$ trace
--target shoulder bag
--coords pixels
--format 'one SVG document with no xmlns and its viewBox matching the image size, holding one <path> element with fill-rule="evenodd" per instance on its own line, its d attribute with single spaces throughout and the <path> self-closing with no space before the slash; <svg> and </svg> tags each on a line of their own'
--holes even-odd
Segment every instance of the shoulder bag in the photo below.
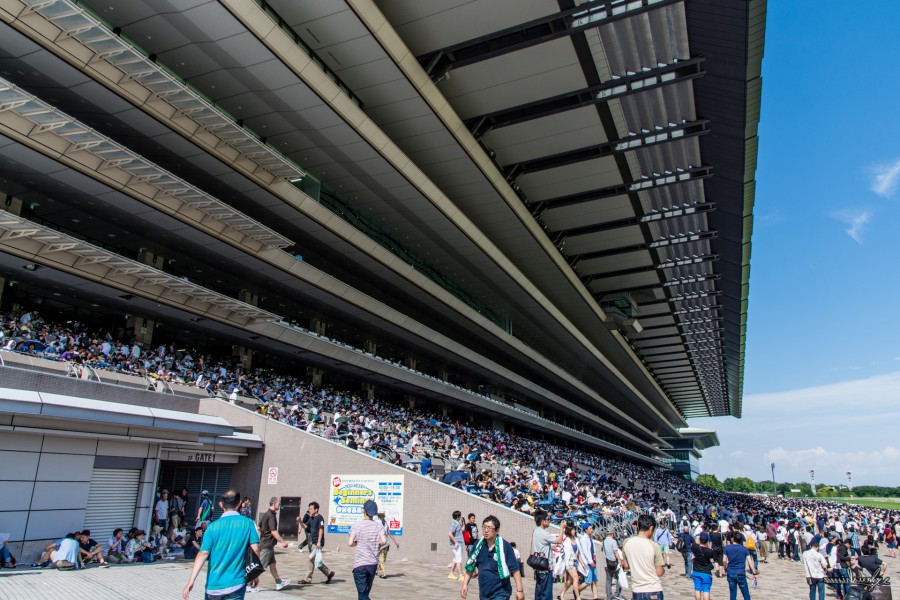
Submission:
<svg viewBox="0 0 900 600">
<path fill-rule="evenodd" d="M 534 570 L 537 571 L 545 572 L 550 570 L 550 564 L 549 559 L 540 553 L 537 552 L 530 555 L 526 560 L 526 564 Z"/>
<path fill-rule="evenodd" d="M 252 546 L 248 543 L 246 548 L 244 560 L 245 578 L 245 583 L 250 583 L 257 579 L 261 575 L 265 572 L 265 568 L 261 564 L 258 554 L 253 550 Z"/>
</svg>

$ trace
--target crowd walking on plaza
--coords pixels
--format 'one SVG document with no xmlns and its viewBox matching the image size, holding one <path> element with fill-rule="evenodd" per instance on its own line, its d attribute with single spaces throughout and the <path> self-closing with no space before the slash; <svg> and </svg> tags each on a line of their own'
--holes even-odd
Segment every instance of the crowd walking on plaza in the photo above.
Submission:
<svg viewBox="0 0 900 600">
<path fill-rule="evenodd" d="M 458 417 L 377 399 L 368 399 L 268 369 L 246 369 L 231 357 L 218 357 L 164 343 L 149 350 L 76 322 L 47 323 L 37 311 L 0 314 L 1 350 L 65 362 L 77 369 L 87 366 L 200 387 L 216 397 L 253 399 L 261 415 L 436 479 L 443 470 L 448 484 L 533 518 L 536 524 L 527 558 L 537 600 L 554 599 L 554 586 L 576 598 L 612 600 L 627 594 L 638 600 L 662 600 L 664 575 L 683 563 L 684 576 L 692 580 L 696 600 L 709 600 L 720 577 L 732 598 L 750 598 L 770 559 L 797 565 L 798 576 L 806 580 L 811 600 L 828 592 L 843 600 L 856 595 L 860 573 L 877 576 L 885 571 L 884 559 L 895 558 L 900 529 L 900 512 L 804 499 L 776 498 L 720 492 L 664 472 L 582 448 L 498 430 L 472 416 Z M 151 522 L 97 533 L 107 543 L 98 543 L 87 529 L 67 533 L 47 546 L 35 564 L 73 570 L 95 564 L 145 563 L 182 557 L 210 566 L 212 598 L 242 595 L 232 568 L 236 565 L 235 544 L 254 547 L 261 567 L 269 571 L 278 590 L 292 583 L 279 572 L 275 550 L 286 543 L 278 530 L 279 499 L 273 498 L 258 524 L 251 501 L 232 490 L 215 499 L 206 491 L 189 499 L 187 490 L 160 490 L 154 500 Z M 500 520 L 455 511 L 447 531 L 451 557 L 449 578 L 462 581 L 461 595 L 477 580 L 481 597 L 506 598 L 518 593 L 526 570 L 514 542 L 500 536 Z M 349 542 L 358 555 L 353 574 L 362 598 L 369 594 L 376 576 L 387 577 L 390 546 L 400 548 L 384 514 L 369 506 Z M 301 552 L 308 548 L 306 571 L 297 584 L 310 584 L 317 569 L 328 584 L 336 575 L 324 562 L 326 524 L 317 501 L 298 520 Z M 0 568 L 17 566 L 7 539 L 0 546 Z M 244 590 L 259 589 L 255 578 Z"/>
</svg>

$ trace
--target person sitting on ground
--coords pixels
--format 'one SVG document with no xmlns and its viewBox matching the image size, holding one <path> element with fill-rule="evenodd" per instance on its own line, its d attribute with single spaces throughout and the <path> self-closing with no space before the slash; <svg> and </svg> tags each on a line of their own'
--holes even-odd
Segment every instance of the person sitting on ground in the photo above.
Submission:
<svg viewBox="0 0 900 600">
<path fill-rule="evenodd" d="M 113 531 L 112 535 L 108 540 L 106 546 L 106 554 L 108 562 L 114 562 L 119 565 L 123 561 L 125 540 L 124 537 L 123 529 L 118 528 Z"/>
<path fill-rule="evenodd" d="M 185 546 L 188 535 L 188 530 L 181 522 L 172 532 L 172 537 L 168 544 L 170 549 L 184 548 Z"/>
<path fill-rule="evenodd" d="M 158 559 L 166 558 L 168 551 L 168 540 L 165 535 L 162 534 L 162 527 L 159 525 L 154 525 L 151 530 L 151 533 L 147 540 L 152 554 L 155 560 Z"/>
<path fill-rule="evenodd" d="M 58 549 L 51 556 L 51 563 L 59 570 L 71 570 L 80 568 L 80 555 L 81 549 L 77 537 L 79 533 L 70 533 L 57 542 Z"/>
<path fill-rule="evenodd" d="M 94 540 L 90 536 L 91 531 L 86 529 L 76 536 L 78 540 L 80 548 L 79 556 L 82 562 L 85 567 L 96 559 L 101 567 L 105 568 L 109 566 L 103 557 L 102 547 Z"/>
<path fill-rule="evenodd" d="M 142 530 L 136 530 L 132 538 L 127 542 L 125 550 L 125 562 L 152 562 L 152 555 L 149 544 L 145 539 L 146 532 Z"/>
<path fill-rule="evenodd" d="M 4 540 L 0 548 L 0 568 L 9 568 L 11 569 L 16 567 L 17 561 L 8 548 L 8 540 Z"/>
<path fill-rule="evenodd" d="M 195 528 L 193 532 L 188 534 L 185 538 L 184 547 L 184 558 L 191 560 L 195 559 L 200 550 L 202 543 L 202 538 L 204 530 L 201 526 Z"/>
<path fill-rule="evenodd" d="M 52 562 L 52 556 L 58 549 L 58 544 L 59 540 L 56 541 L 45 547 L 44 551 L 41 556 L 32 566 L 42 568 L 48 567 Z"/>
</svg>

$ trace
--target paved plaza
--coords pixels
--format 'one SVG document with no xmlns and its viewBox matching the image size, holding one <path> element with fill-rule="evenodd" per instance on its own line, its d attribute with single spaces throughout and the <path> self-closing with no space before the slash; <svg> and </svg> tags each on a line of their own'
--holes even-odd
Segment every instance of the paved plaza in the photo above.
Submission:
<svg viewBox="0 0 900 600">
<path fill-rule="evenodd" d="M 37 600 L 46 598 L 71 600 L 109 598 L 124 600 L 153 598 L 158 600 L 179 598 L 189 575 L 189 561 L 163 562 L 148 565 L 124 565 L 101 569 L 95 567 L 75 572 L 62 572 L 21 567 L 14 570 L 0 570 L 0 597 L 4 600 Z M 274 581 L 268 573 L 261 578 L 261 592 L 247 597 L 263 600 L 279 597 L 312 600 L 352 600 L 356 598 L 351 571 L 353 553 L 345 548 L 326 550 L 325 563 L 338 573 L 330 585 L 324 584 L 324 577 L 317 571 L 311 585 L 296 585 L 296 581 L 304 575 L 308 554 L 298 554 L 293 546 L 277 555 L 280 575 L 292 578 L 292 584 L 280 592 L 274 592 Z M 446 565 L 426 565 L 404 560 L 401 544 L 400 552 L 392 548 L 387 579 L 376 579 L 372 594 L 373 599 L 409 600 L 426 597 L 451 600 L 458 597 L 459 582 L 448 579 Z M 777 560 L 762 565 L 758 590 L 751 590 L 752 597 L 769 600 L 804 600 L 808 594 L 801 565 Z M 683 571 L 681 565 L 676 565 L 663 576 L 666 600 L 687 600 L 693 598 L 691 582 L 680 575 Z M 887 575 L 893 579 L 894 597 L 900 599 L 900 559 L 885 558 L 889 564 Z M 713 585 L 713 598 L 728 598 L 728 588 L 724 579 L 716 579 Z M 190 598 L 201 599 L 205 578 L 201 576 Z M 533 581 L 527 580 L 525 586 L 527 600 L 533 598 Z M 477 584 L 470 588 L 469 599 L 477 599 Z M 554 598 L 561 590 L 561 584 L 554 587 Z M 834 594 L 829 591 L 827 598 L 835 598 Z M 603 597 L 602 581 L 599 596 Z"/>
</svg>

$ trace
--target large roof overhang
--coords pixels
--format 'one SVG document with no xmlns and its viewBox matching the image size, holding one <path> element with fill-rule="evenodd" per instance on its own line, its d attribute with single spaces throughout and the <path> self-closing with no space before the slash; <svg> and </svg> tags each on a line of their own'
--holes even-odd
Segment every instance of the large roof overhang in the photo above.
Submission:
<svg viewBox="0 0 900 600">
<path fill-rule="evenodd" d="M 283 19 L 274 28 L 237 11 L 263 16 L 256 6 L 222 2 L 244 27 L 235 27 L 219 3 L 194 7 L 187 13 L 152 14 L 143 2 L 88 3 L 100 12 L 114 7 L 124 31 L 138 39 L 153 37 L 160 62 L 179 66 L 179 74 L 258 130 L 269 129 L 267 141 L 313 173 L 326 169 L 328 182 L 354 196 L 361 210 L 396 227 L 398 235 L 428 249 L 452 269 L 485 302 L 514 307 L 513 321 L 530 343 L 568 355 L 558 324 L 573 323 L 579 348 L 598 351 L 601 361 L 571 361 L 576 373 L 596 388 L 614 384 L 646 422 L 657 420 L 661 430 L 672 430 L 690 416 L 740 413 L 758 95 L 765 3 L 734 0 L 709 13 L 696 1 L 649 0 L 559 4 L 550 0 L 504 5 L 484 0 L 454 7 L 402 0 L 381 3 L 387 22 L 370 0 L 303 4 L 274 0 L 267 3 Z M 250 89 L 249 83 L 288 82 L 289 49 L 279 37 L 287 31 L 325 66 L 326 78 L 313 65 L 284 90 L 301 105 L 279 110 L 281 90 Z M 624 298 L 637 307 L 641 331 L 620 327 L 601 306 L 614 305 Z M 285 231 L 310 230 L 309 215 L 269 204 L 284 220 Z M 473 235 L 428 192 L 435 185 L 480 231 Z M 321 89 L 309 83 L 323 78 L 338 82 L 336 95 L 321 103 Z M 339 121 L 309 133 L 296 124 L 312 117 Z M 531 300 L 546 297 L 559 316 L 521 302 L 523 289 Z M 412 179 L 398 165 L 408 157 L 429 180 Z M 482 231 L 502 255 L 489 256 L 478 236 Z M 378 131 L 354 116 L 361 102 Z M 726 53 L 714 34 L 728 24 Z M 372 142 L 382 136 L 397 144 L 391 150 Z M 201 15 L 207 18 L 204 32 L 189 24 Z M 598 362 L 617 374 L 595 377 Z M 260 51 L 257 38 L 263 39 L 277 60 Z M 251 71 L 242 53 L 261 57 Z M 58 3 L 28 2 L 41 9 Z M 231 27 L 233 36 L 213 37 Z M 151 77 L 139 68 L 133 76 Z M 177 114 L 190 121 L 192 111 Z"/>
<path fill-rule="evenodd" d="M 761 63 L 765 23 L 765 2 L 738 0 L 711 5 L 689 0 L 681 2 L 535 2 L 505 7 L 488 1 L 449 6 L 397 1 L 375 3 L 471 134 L 485 151 L 592 295 L 601 303 L 629 300 L 643 329 L 627 333 L 627 341 L 665 393 L 686 417 L 741 414 L 742 383 Z M 346 42 L 316 47 L 345 59 Z M 316 33 L 326 28 L 327 17 L 301 24 Z M 367 14 L 369 1 L 346 2 L 359 15 Z M 434 164 L 428 173 L 438 181 L 445 165 Z M 498 245 L 517 243 L 497 234 Z M 390 35 L 381 35 L 382 45 L 390 46 Z"/>
<path fill-rule="evenodd" d="M 555 356 L 572 356 L 565 364 L 578 377 L 594 388 L 616 393 L 618 405 L 655 430 L 668 431 L 681 422 L 682 417 L 658 390 L 646 384 L 647 377 L 641 365 L 633 361 L 623 368 L 608 361 L 605 355 L 631 352 L 620 337 L 607 331 L 597 317 L 603 315 L 598 307 L 592 318 L 598 330 L 582 330 L 565 324 L 568 319 L 556 311 L 555 304 L 539 303 L 540 293 L 523 278 L 510 276 L 516 269 L 506 272 L 497 266 L 504 262 L 500 253 L 479 251 L 473 239 L 484 244 L 486 239 L 476 232 L 466 230 L 435 207 L 409 196 L 410 184 L 403 182 L 388 192 L 384 186 L 387 179 L 398 183 L 397 174 L 383 171 L 383 162 L 357 157 L 353 164 L 354 173 L 347 174 L 348 164 L 337 164 L 336 177 L 330 182 L 336 187 L 343 186 L 347 193 L 360 193 L 360 207 L 397 225 L 401 235 L 414 236 L 418 242 L 432 244 L 440 240 L 431 253 L 441 257 L 441 263 L 463 268 L 458 273 L 475 274 L 475 279 L 463 282 L 481 299 L 509 307 L 517 333 L 531 345 Z M 249 111 L 245 124 L 251 124 L 256 130 L 285 124 L 276 114 L 259 114 L 278 105 L 273 94 L 264 95 L 254 91 L 228 96 L 228 90 L 238 90 L 246 78 L 243 74 L 241 81 L 231 80 L 237 69 L 205 62 L 213 56 L 200 57 L 191 54 L 184 72 L 197 87 L 220 76 L 231 82 L 225 91 L 210 94 L 220 106 L 226 106 L 233 111 L 243 107 Z M 315 140 L 306 148 L 309 132 L 296 131 L 269 137 L 267 143 L 281 147 L 282 141 L 303 139 L 304 147 L 284 151 L 295 158 L 310 154 L 309 164 L 325 165 L 323 151 L 342 153 L 353 145 L 345 141 L 335 145 Z M 290 206 L 278 206 L 266 197 L 265 210 L 284 218 L 278 226 L 287 232 L 303 230 L 306 235 L 316 235 L 329 227 L 310 219 L 311 215 Z M 151 19 L 134 21 L 136 32 L 161 27 L 171 31 L 183 27 L 186 15 L 168 13 Z M 252 43 L 244 34 L 231 38 L 212 38 L 205 42 L 208 49 L 220 44 L 225 54 L 214 52 L 220 63 L 226 54 L 234 58 L 237 47 Z M 283 71 L 269 59 L 266 68 L 243 69 L 252 77 L 285 78 Z M 191 47 L 180 47 L 170 40 L 176 46 L 157 55 L 159 61 L 179 65 L 178 53 L 192 53 Z M 223 21 L 218 13 L 209 22 L 204 34 L 221 29 Z M 310 101 L 308 92 L 296 85 L 284 93 Z M 124 17 L 127 25 L 129 10 L 137 4 L 116 4 L 117 16 Z M 240 206 L 259 219 L 262 203 Z M 232 182 L 237 180 L 225 176 L 204 181 L 204 187 L 221 185 L 218 180 Z M 342 126 L 340 132 L 329 129 L 328 135 L 360 134 Z M 203 76 L 193 70 L 200 63 L 213 69 Z M 579 344 L 592 355 L 592 360 L 585 360 L 585 353 L 579 349 Z M 423 189 L 436 189 L 428 183 L 415 182 Z M 32 26 L 36 15 L 22 17 Z M 327 104 L 323 103 L 310 111 L 325 110 Z M 66 48 L 74 48 L 75 42 L 71 40 L 65 42 Z M 92 59 L 87 62 L 87 69 L 95 69 Z M 129 93 L 136 82 L 127 82 Z M 253 189 L 255 199 L 264 196 Z M 389 197 L 402 202 L 384 202 Z M 181 114 L 178 123 L 190 116 Z M 213 7 L 205 6 L 203 11 L 213 11 Z M 334 164 L 326 163 L 330 173 Z M 147 106 L 156 100 L 146 100 Z"/>
</svg>

